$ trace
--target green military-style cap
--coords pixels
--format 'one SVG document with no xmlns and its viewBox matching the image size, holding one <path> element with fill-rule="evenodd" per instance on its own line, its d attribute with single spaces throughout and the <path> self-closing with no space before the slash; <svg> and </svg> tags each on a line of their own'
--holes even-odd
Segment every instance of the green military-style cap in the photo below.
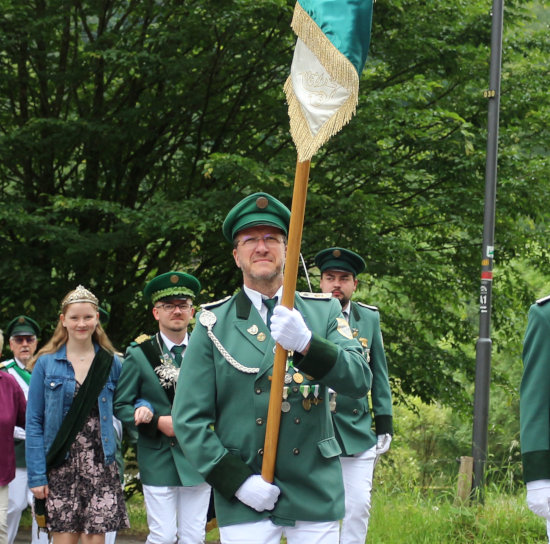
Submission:
<svg viewBox="0 0 550 544">
<path fill-rule="evenodd" d="M 177 271 L 171 271 L 155 277 L 146 286 L 144 290 L 144 295 L 153 304 L 162 299 L 189 298 L 195 298 L 199 293 L 201 289 L 201 285 L 197 278 L 189 274 Z"/>
<path fill-rule="evenodd" d="M 38 337 L 40 334 L 41 330 L 37 322 L 30 318 L 24 315 L 20 315 L 15 318 L 7 324 L 6 330 L 6 334 L 8 338 L 14 336 L 34 335 Z"/>
<path fill-rule="evenodd" d="M 356 253 L 347 249 L 336 247 L 332 247 L 318 252 L 315 257 L 315 263 L 322 273 L 326 270 L 334 270 L 351 272 L 355 277 L 366 269 L 366 264 L 362 257 Z"/>
<path fill-rule="evenodd" d="M 231 209 L 227 215 L 222 228 L 224 236 L 228 241 L 232 242 L 236 234 L 240 231 L 246 228 L 263 225 L 273 226 L 280 229 L 287 235 L 290 219 L 290 212 L 287 207 L 274 197 L 266 193 L 260 192 L 249 195 L 242 200 Z"/>
</svg>

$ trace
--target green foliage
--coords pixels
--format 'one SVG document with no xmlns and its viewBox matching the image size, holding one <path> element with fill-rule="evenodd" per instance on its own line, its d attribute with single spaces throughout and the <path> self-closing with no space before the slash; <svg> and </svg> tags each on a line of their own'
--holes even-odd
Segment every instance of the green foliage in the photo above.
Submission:
<svg viewBox="0 0 550 544">
<path fill-rule="evenodd" d="M 294 0 L 187 0 L 179 2 L 89 2 L 0 0 L 0 277 L 1 323 L 24 310 L 44 325 L 44 340 L 52 331 L 61 297 L 79 282 L 90 288 L 112 309 L 108 332 L 121 349 L 135 336 L 155 326 L 140 293 L 148 278 L 175 267 L 198 275 L 204 288 L 199 303 L 229 295 L 242 281 L 219 230 L 228 209 L 245 194 L 264 189 L 290 204 L 296 156 L 290 139 L 282 86 L 288 75 L 295 39 L 289 27 Z M 362 80 L 357 116 L 313 158 L 303 243 L 304 257 L 311 266 L 315 252 L 329 245 L 349 246 L 367 258 L 368 270 L 360 279 L 365 300 L 379 306 L 395 395 L 414 395 L 426 401 L 440 401 L 470 415 L 474 363 L 483 209 L 487 103 L 482 94 L 487 85 L 491 19 L 487 2 L 377 0 L 375 7 L 371 51 Z M 521 337 L 524 315 L 538 288 L 525 281 L 524 269 L 544 270 L 548 257 L 545 201 L 548 194 L 548 44 L 544 4 L 513 0 L 506 4 L 502 88 L 493 326 L 502 351 L 512 353 L 505 342 Z M 509 390 L 517 377 L 496 363 L 494 380 Z"/>
</svg>

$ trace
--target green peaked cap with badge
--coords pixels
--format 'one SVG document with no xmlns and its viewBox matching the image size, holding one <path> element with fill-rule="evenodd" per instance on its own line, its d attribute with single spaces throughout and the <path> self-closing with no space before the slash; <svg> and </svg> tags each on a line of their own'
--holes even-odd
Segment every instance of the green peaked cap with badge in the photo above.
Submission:
<svg viewBox="0 0 550 544">
<path fill-rule="evenodd" d="M 41 331 L 39 326 L 36 321 L 24 315 L 20 315 L 15 318 L 7 324 L 6 331 L 6 335 L 8 338 L 12 336 L 27 335 L 34 335 L 38 337 Z"/>
<path fill-rule="evenodd" d="M 228 241 L 232 242 L 236 234 L 243 229 L 255 226 L 266 225 L 275 227 L 281 229 L 287 236 L 290 220 L 290 212 L 287 207 L 274 197 L 266 193 L 261 192 L 250 195 L 243 199 L 230 210 L 226 217 L 222 228 L 224 236 Z"/>
<path fill-rule="evenodd" d="M 318 252 L 315 256 L 315 263 L 320 270 L 321 273 L 327 270 L 333 270 L 351 272 L 355 277 L 366 269 L 366 264 L 362 257 L 356 253 L 347 249 L 336 247 L 332 247 Z"/>
<path fill-rule="evenodd" d="M 154 304 L 161 299 L 190 298 L 194 299 L 199 293 L 201 289 L 201 285 L 198 279 L 189 274 L 177 271 L 171 271 L 155 277 L 148 283 L 144 289 L 144 296 Z"/>
</svg>

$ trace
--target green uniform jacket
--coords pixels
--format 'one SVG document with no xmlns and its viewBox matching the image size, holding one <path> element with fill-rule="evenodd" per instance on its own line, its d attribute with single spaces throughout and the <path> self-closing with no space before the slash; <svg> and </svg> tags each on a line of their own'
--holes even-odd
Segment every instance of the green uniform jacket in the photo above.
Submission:
<svg viewBox="0 0 550 544">
<path fill-rule="evenodd" d="M 540 300 L 530 308 L 522 355 L 524 368 L 520 389 L 520 435 L 524 482 L 542 479 L 550 479 L 550 303 L 550 296 Z"/>
<path fill-rule="evenodd" d="M 294 365 L 304 379 L 288 383 L 289 412 L 282 412 L 274 483 L 282 490 L 275 508 L 269 512 L 257 512 L 234 497 L 234 493 L 251 474 L 259 474 L 261 470 L 275 343 L 259 314 L 243 291 L 218 305 L 209 305 L 199 315 L 182 367 L 173 407 L 174 428 L 186 456 L 213 487 L 218 522 L 221 526 L 254 521 L 269 517 L 278 525 L 294 525 L 296 520 L 325 521 L 342 519 L 344 512 L 344 492 L 339 457 L 341 450 L 335 438 L 328 402 L 327 386 L 351 396 L 364 397 L 371 385 L 371 375 L 358 342 L 352 337 L 337 300 L 321 295 L 315 300 L 296 296 L 295 306 L 302 314 L 313 335 L 307 356 L 294 355 Z M 215 314 L 216 322 L 211 331 L 235 363 L 247 368 L 257 368 L 256 372 L 248 373 L 234 367 L 214 344 L 201 320 L 207 310 Z M 314 402 L 314 392 L 317 384 L 319 402 Z M 310 386 L 309 394 L 303 386 Z"/>
<path fill-rule="evenodd" d="M 138 431 L 137 448 L 137 455 L 141 481 L 144 485 L 157 486 L 193 486 L 204 482 L 204 480 L 185 458 L 176 438 L 165 435 L 157 429 L 158 417 L 171 415 L 172 406 L 151 364 L 147 359 L 142 349 L 133 343 L 127 350 L 114 398 L 114 413 L 130 430 Z M 134 421 L 135 402 L 139 399 L 147 400 L 155 410 L 151 423 L 135 426 Z M 154 336 L 146 342 L 156 341 Z"/>
<path fill-rule="evenodd" d="M 16 464 L 16 468 L 26 468 L 25 447 L 25 440 L 19 439 L 14 439 L 15 454 Z M 12 368 L 17 364 L 14 358 L 3 362 L 2 365 L 1 371 L 5 371 L 11 374 L 15 377 L 16 371 Z M 13 370 L 10 373 L 10 368 Z"/>
<path fill-rule="evenodd" d="M 374 416 L 375 431 L 372 427 L 372 419 L 367 396 L 357 399 L 342 395 L 337 395 L 336 402 L 336 409 L 333 415 L 333 420 L 337 439 L 345 455 L 351 455 L 365 451 L 375 445 L 377 440 L 377 435 L 386 433 L 393 434 L 392 419 L 392 401 L 386 360 L 380 327 L 380 318 L 377 308 L 359 303 L 352 302 L 349 319 L 349 323 L 353 334 L 360 342 L 372 373 L 371 399 Z"/>
</svg>

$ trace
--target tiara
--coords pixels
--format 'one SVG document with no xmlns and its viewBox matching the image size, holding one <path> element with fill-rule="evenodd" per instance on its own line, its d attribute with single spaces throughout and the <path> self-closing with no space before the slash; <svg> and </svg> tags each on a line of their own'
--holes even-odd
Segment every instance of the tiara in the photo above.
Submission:
<svg viewBox="0 0 550 544">
<path fill-rule="evenodd" d="M 78 285 L 76 289 L 67 296 L 62 303 L 62 309 L 64 309 L 67 305 L 75 303 L 81 303 L 85 302 L 90 303 L 96 306 L 99 306 L 99 302 L 96 296 L 91 292 L 85 288 L 81 285 Z"/>
</svg>

